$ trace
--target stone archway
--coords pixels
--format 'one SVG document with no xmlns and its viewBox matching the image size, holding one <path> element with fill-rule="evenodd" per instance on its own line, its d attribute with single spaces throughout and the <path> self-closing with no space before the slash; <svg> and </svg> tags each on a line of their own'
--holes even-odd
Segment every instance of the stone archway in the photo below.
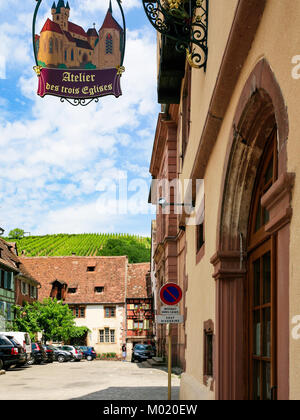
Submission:
<svg viewBox="0 0 300 420">
<path fill-rule="evenodd" d="M 264 58 L 256 65 L 243 90 L 236 112 L 224 167 L 217 233 L 217 252 L 210 261 L 215 267 L 214 277 L 216 281 L 216 338 L 215 359 L 216 399 L 248 399 L 247 339 L 246 292 L 245 288 L 247 269 L 245 248 L 248 232 L 249 214 L 257 169 L 268 139 L 275 125 L 277 126 L 278 150 L 278 180 L 262 200 L 270 212 L 271 219 L 267 227 L 272 233 L 276 232 L 285 246 L 285 251 L 278 246 L 277 256 L 281 271 L 277 281 L 280 295 L 278 302 L 282 315 L 278 325 L 279 334 L 278 339 L 278 398 L 286 398 L 288 394 L 288 363 L 289 319 L 288 308 L 289 302 L 288 289 L 289 263 L 288 247 L 289 241 L 289 223 L 291 218 L 290 195 L 294 179 L 293 174 L 286 174 L 286 144 L 288 136 L 288 117 L 282 94 L 269 64 Z M 278 207 L 282 216 L 281 220 L 275 221 Z M 284 349 L 280 343 L 282 339 L 286 344 Z"/>
</svg>

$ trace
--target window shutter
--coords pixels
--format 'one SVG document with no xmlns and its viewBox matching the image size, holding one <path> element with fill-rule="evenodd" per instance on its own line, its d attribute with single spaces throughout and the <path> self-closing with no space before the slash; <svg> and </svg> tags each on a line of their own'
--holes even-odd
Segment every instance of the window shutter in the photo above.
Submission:
<svg viewBox="0 0 300 420">
<path fill-rule="evenodd" d="M 133 324 L 133 320 L 128 320 L 128 330 L 132 330 L 134 328 Z"/>
<path fill-rule="evenodd" d="M 10 290 L 12 290 L 13 292 L 14 288 L 14 274 L 15 273 L 11 272 L 11 285 Z"/>
<path fill-rule="evenodd" d="M 4 272 L 4 289 L 7 289 L 8 285 L 8 274 L 5 270 Z"/>
</svg>

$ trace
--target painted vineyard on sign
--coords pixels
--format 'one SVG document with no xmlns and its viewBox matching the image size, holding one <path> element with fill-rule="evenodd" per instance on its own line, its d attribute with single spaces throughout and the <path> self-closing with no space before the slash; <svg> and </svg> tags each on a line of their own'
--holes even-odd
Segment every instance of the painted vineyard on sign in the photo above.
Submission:
<svg viewBox="0 0 300 420">
<path fill-rule="evenodd" d="M 66 100 L 73 105 L 87 105 L 94 100 L 98 102 L 101 97 L 113 95 L 117 98 L 122 95 L 120 80 L 122 75 L 125 70 L 123 66 L 125 52 L 126 36 L 125 18 L 120 0 L 115 1 L 120 13 L 122 26 L 115 17 L 112 2 L 107 0 L 107 12 L 102 17 L 98 16 L 98 23 L 94 23 L 89 27 L 85 28 L 77 18 L 73 20 L 72 16 L 77 16 L 78 9 L 73 11 L 72 6 L 72 0 L 67 1 L 61 0 L 49 4 L 48 17 L 42 21 L 40 33 L 36 31 L 38 11 L 43 0 L 38 0 L 34 14 L 33 23 L 33 38 L 34 52 L 36 64 L 34 68 L 39 80 L 38 87 L 38 95 L 42 97 L 49 95 L 60 97 L 62 102 Z M 73 0 L 74 3 L 78 4 L 77 0 Z"/>
</svg>

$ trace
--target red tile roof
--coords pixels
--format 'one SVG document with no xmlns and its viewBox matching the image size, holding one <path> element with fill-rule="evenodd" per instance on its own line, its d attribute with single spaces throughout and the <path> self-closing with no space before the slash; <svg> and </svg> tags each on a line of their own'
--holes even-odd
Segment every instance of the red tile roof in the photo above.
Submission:
<svg viewBox="0 0 300 420">
<path fill-rule="evenodd" d="M 115 29 L 119 31 L 123 31 L 123 30 L 116 20 L 113 17 L 111 12 L 109 11 L 108 11 L 102 26 L 100 30 L 100 31 L 103 29 Z"/>
<path fill-rule="evenodd" d="M 17 256 L 17 248 L 15 243 L 6 242 L 6 241 L 0 238 L 0 252 L 1 250 L 0 259 L 0 266 L 4 267 L 15 272 L 17 274 L 31 280 L 35 283 L 38 284 L 37 280 L 28 272 L 26 268 L 22 263 L 21 259 Z"/>
<path fill-rule="evenodd" d="M 71 22 L 68 22 L 68 31 L 71 32 L 75 33 L 75 34 L 83 36 L 87 38 L 87 35 L 84 29 L 80 26 Z"/>
<path fill-rule="evenodd" d="M 52 288 L 52 283 L 57 280 L 68 285 L 68 288 L 78 287 L 77 294 L 67 294 L 66 303 L 73 304 L 119 303 L 125 302 L 125 285 L 126 267 L 128 262 L 127 257 L 73 257 L 40 257 L 32 258 L 22 257 L 21 260 L 29 272 L 41 283 L 42 287 L 39 291 L 39 300 L 43 300 L 50 297 Z M 95 287 L 104 287 L 103 293 L 95 293 Z M 89 273 L 86 268 L 95 266 L 95 271 Z"/>
<path fill-rule="evenodd" d="M 127 298 L 151 298 L 151 293 L 149 296 L 149 291 L 147 281 L 147 275 L 150 270 L 150 263 L 143 263 L 141 264 L 129 264 L 128 269 L 128 277 L 127 294 Z"/>
<path fill-rule="evenodd" d="M 52 284 L 56 281 L 67 284 L 68 288 L 77 288 L 77 292 L 73 294 L 68 293 L 65 302 L 69 304 L 82 304 L 125 303 L 125 296 L 126 274 L 127 272 L 127 298 L 147 298 L 151 297 L 151 292 L 149 293 L 148 275 L 150 268 L 150 263 L 140 264 L 128 264 L 128 257 L 81 257 L 74 256 L 70 257 L 34 257 L 36 258 L 24 257 L 20 258 L 21 262 L 29 273 L 40 282 L 42 286 L 39 292 L 39 300 L 43 300 L 51 296 Z M 104 287 L 103 293 L 95 293 L 95 287 Z M 88 272 L 87 267 L 95 267 L 95 271 Z"/>
<path fill-rule="evenodd" d="M 63 33 L 59 25 L 56 23 L 52 21 L 48 18 L 42 29 L 41 33 L 47 31 L 56 32 L 60 34 L 64 34 Z"/>
</svg>

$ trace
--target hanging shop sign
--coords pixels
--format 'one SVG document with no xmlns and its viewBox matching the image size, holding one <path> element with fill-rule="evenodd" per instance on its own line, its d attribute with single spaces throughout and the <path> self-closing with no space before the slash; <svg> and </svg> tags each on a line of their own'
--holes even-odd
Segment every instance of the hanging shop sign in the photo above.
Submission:
<svg viewBox="0 0 300 420">
<path fill-rule="evenodd" d="M 120 79 L 125 69 L 123 65 L 125 53 L 126 39 L 126 26 L 124 13 L 121 4 L 121 0 L 115 0 L 120 10 L 122 25 L 115 18 L 111 0 L 107 0 L 108 8 L 106 15 L 98 18 L 98 23 L 87 29 L 83 27 L 79 21 L 74 22 L 72 18 L 72 0 L 49 1 L 49 16 L 42 23 L 37 33 L 37 15 L 43 0 L 36 0 L 36 6 L 33 19 L 33 46 L 36 65 L 34 69 L 38 77 L 38 95 L 42 97 L 48 95 L 60 97 L 61 102 L 67 101 L 74 106 L 80 105 L 85 106 L 94 101 L 98 102 L 104 96 L 112 95 L 117 98 L 122 95 Z"/>
</svg>

